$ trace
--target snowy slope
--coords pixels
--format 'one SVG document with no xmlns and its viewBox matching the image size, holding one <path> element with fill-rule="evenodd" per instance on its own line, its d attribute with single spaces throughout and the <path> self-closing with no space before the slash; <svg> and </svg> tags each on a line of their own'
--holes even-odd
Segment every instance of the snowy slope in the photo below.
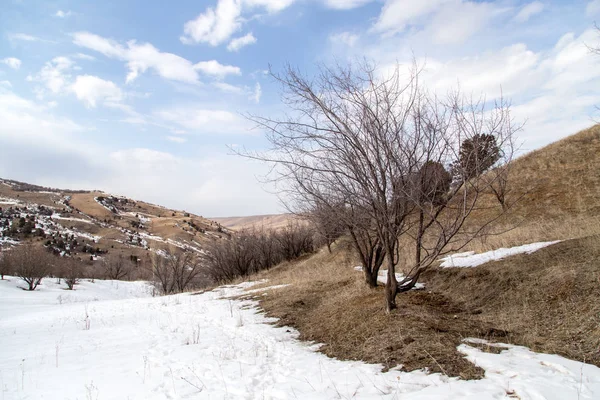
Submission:
<svg viewBox="0 0 600 400">
<path fill-rule="evenodd" d="M 478 254 L 472 251 L 450 255 L 441 259 L 442 262 L 440 266 L 444 268 L 453 267 L 475 267 L 491 261 L 496 261 L 511 256 L 525 253 L 530 254 L 545 247 L 561 242 L 559 241 L 539 242 L 508 248 L 502 248 Z"/>
<path fill-rule="evenodd" d="M 458 348 L 471 360 L 486 370 L 486 377 L 478 381 L 464 381 L 419 371 L 408 373 L 396 371 L 381 373 L 381 366 L 356 362 L 341 362 L 314 351 L 317 347 L 297 341 L 297 332 L 287 328 L 278 328 L 256 308 L 256 302 L 228 299 L 253 285 L 248 283 L 227 287 L 197 295 L 186 294 L 166 297 L 149 297 L 148 288 L 143 283 L 107 282 L 86 283 L 70 294 L 48 281 L 35 293 L 21 291 L 13 277 L 10 281 L 0 281 L 0 385 L 2 399 L 353 399 L 500 399 L 515 395 L 522 399 L 600 399 L 600 369 L 556 356 L 533 353 L 524 348 L 512 346 L 500 354 L 484 353 L 466 343 Z M 69 302 L 59 301 L 57 295 L 72 295 Z M 108 290 L 101 299 L 98 291 Z M 267 297 L 272 290 L 262 289 Z"/>
</svg>

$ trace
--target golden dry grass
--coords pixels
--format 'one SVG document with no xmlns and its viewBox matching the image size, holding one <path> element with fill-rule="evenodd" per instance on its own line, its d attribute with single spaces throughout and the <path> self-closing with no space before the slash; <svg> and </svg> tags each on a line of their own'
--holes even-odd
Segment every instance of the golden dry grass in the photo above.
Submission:
<svg viewBox="0 0 600 400">
<path fill-rule="evenodd" d="M 256 277 L 269 280 L 263 286 L 290 284 L 285 288 L 269 291 L 258 299 L 268 315 L 280 318 L 280 324 L 298 328 L 302 339 L 323 343 L 322 352 L 343 359 L 357 359 L 381 363 L 388 367 L 402 364 L 406 370 L 426 367 L 432 370 L 466 378 L 479 377 L 482 371 L 465 361 L 455 348 L 466 337 L 478 337 L 528 346 L 537 351 L 556 353 L 600 366 L 600 196 L 600 126 L 594 127 L 516 160 L 511 171 L 515 189 L 511 196 L 523 198 L 493 230 L 503 233 L 472 241 L 463 249 L 479 252 L 540 241 L 565 240 L 530 255 L 521 255 L 469 269 L 432 269 L 421 277 L 427 289 L 399 295 L 399 309 L 388 316 L 384 312 L 384 297 L 382 289 L 369 289 L 362 281 L 362 275 L 352 267 L 359 264 L 346 240 L 337 241 L 332 255 L 323 249 L 317 254 L 292 263 L 285 263 Z M 413 250 L 401 241 L 404 256 L 411 259 Z"/>
</svg>

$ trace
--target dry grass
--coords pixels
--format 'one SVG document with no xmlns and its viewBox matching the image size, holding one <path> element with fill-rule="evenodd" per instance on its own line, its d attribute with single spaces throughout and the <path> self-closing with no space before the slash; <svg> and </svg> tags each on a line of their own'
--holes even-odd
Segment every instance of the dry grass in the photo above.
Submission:
<svg viewBox="0 0 600 400">
<path fill-rule="evenodd" d="M 324 251 L 294 263 L 285 263 L 258 276 L 270 280 L 264 285 L 291 284 L 259 298 L 268 315 L 280 318 L 280 324 L 294 326 L 300 331 L 302 339 L 325 344 L 321 350 L 332 357 L 382 363 L 386 368 L 402 364 L 406 370 L 424 368 L 466 378 L 477 378 L 482 373 L 455 350 L 464 337 L 477 337 L 527 346 L 536 351 L 554 353 L 600 366 L 600 214 L 600 126 L 594 127 L 516 160 L 512 169 L 513 181 L 517 188 L 511 195 L 522 199 L 494 230 L 501 233 L 471 242 L 463 249 L 479 252 L 547 240 L 566 240 L 529 255 L 521 255 L 470 269 L 432 269 L 422 277 L 426 290 L 409 292 L 398 297 L 399 309 L 388 316 L 384 312 L 384 295 L 381 288 L 370 290 L 362 281 L 362 275 L 352 269 L 358 263 L 346 241 L 338 241 L 332 255 Z M 402 241 L 403 257 L 412 259 L 413 249 Z"/>
<path fill-rule="evenodd" d="M 362 281 L 362 275 L 352 269 L 356 262 L 344 242 L 337 244 L 332 255 L 324 251 L 295 263 L 286 263 L 257 277 L 270 279 L 263 286 L 291 284 L 284 288 L 267 292 L 266 296 L 258 297 L 268 315 L 279 318 L 279 324 L 296 327 L 301 332 L 301 339 L 325 344 L 320 350 L 331 357 L 381 363 L 388 369 L 400 364 L 407 370 L 423 368 L 465 378 L 478 378 L 483 372 L 465 360 L 455 347 L 466 337 L 475 337 L 527 346 L 536 351 L 555 353 L 600 366 L 600 302 L 600 236 L 562 242 L 529 255 L 522 255 L 471 269 L 433 269 L 422 278 L 427 290 L 409 292 L 399 297 L 399 309 L 389 315 L 385 314 L 383 288 L 369 289 Z"/>
</svg>

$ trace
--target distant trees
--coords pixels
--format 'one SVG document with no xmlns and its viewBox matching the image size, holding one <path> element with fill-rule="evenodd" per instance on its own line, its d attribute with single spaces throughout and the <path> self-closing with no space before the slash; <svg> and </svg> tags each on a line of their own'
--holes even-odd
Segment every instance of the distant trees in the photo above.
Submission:
<svg viewBox="0 0 600 400">
<path fill-rule="evenodd" d="M 213 282 L 218 283 L 230 281 L 238 277 L 244 277 L 262 270 L 268 269 L 281 262 L 295 259 L 305 254 L 312 253 L 315 249 L 314 232 L 310 225 L 292 222 L 285 227 L 277 231 L 272 231 L 253 229 L 247 230 L 234 234 L 227 240 L 216 240 L 207 247 L 207 252 L 202 259 L 208 275 Z"/>
<path fill-rule="evenodd" d="M 460 248 L 482 232 L 498 215 L 467 224 L 467 219 L 479 206 L 480 198 L 491 193 L 492 186 L 497 183 L 507 162 L 513 155 L 513 134 L 518 128 L 513 125 L 508 104 L 502 98 L 493 104 L 483 101 L 471 101 L 456 91 L 442 99 L 426 91 L 420 83 L 416 67 L 405 76 L 400 65 L 385 75 L 365 64 L 333 68 L 322 67 L 316 76 L 308 78 L 289 66 L 283 74 L 270 74 L 283 88 L 283 100 L 292 111 L 280 119 L 249 117 L 265 130 L 272 147 L 267 153 L 246 153 L 242 155 L 274 163 L 272 179 L 284 182 L 283 197 L 287 198 L 291 209 L 318 209 L 323 207 L 347 227 L 363 260 L 366 280 L 373 286 L 376 282 L 376 272 L 384 262 L 387 266 L 386 307 L 388 311 L 396 308 L 396 295 L 414 287 L 421 273 L 444 253 Z M 400 239 L 414 240 L 416 252 L 415 260 L 401 259 Z M 406 277 L 398 282 L 395 275 L 397 264 L 408 265 Z"/>
</svg>

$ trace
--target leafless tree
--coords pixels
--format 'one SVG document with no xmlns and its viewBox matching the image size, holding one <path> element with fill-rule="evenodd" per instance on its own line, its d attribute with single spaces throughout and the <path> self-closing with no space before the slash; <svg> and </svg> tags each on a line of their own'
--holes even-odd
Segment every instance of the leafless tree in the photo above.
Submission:
<svg viewBox="0 0 600 400">
<path fill-rule="evenodd" d="M 341 210 L 337 210 L 336 208 L 344 207 L 344 205 L 330 205 L 316 200 L 314 207 L 307 212 L 306 217 L 312 224 L 315 228 L 316 233 L 321 241 L 327 246 L 329 253 L 332 253 L 331 245 L 341 236 L 346 232 L 346 227 L 343 222 L 338 216 Z"/>
<path fill-rule="evenodd" d="M 12 265 L 10 263 L 10 257 L 8 257 L 8 255 L 7 250 L 3 249 L 0 248 L 0 272 L 1 280 L 4 280 L 4 275 L 9 275 L 13 273 L 12 269 Z"/>
<path fill-rule="evenodd" d="M 120 280 L 126 279 L 131 274 L 133 265 L 132 266 L 132 261 L 126 258 L 121 254 L 112 254 L 107 256 L 102 260 L 101 264 L 104 271 L 104 275 L 105 279 Z"/>
<path fill-rule="evenodd" d="M 279 246 L 283 259 L 289 261 L 297 258 L 304 254 L 311 253 L 314 249 L 313 244 L 314 236 L 312 230 L 309 226 L 300 224 L 297 222 L 288 222 L 288 224 L 283 228 L 273 233 L 275 239 Z"/>
<path fill-rule="evenodd" d="M 200 277 L 202 272 L 200 259 L 196 254 L 191 251 L 178 250 L 167 248 L 152 256 L 152 265 L 153 279 L 163 294 L 181 293 L 189 289 L 196 283 L 196 279 Z"/>
<path fill-rule="evenodd" d="M 58 259 L 45 249 L 28 243 L 20 245 L 12 249 L 6 256 L 9 260 L 8 261 L 14 270 L 16 275 L 28 284 L 27 290 L 34 291 L 41 282 L 43 278 L 47 277 L 53 269 L 56 262 Z"/>
<path fill-rule="evenodd" d="M 294 68 L 287 67 L 283 74 L 272 73 L 272 77 L 283 87 L 283 100 L 292 112 L 278 119 L 253 116 L 249 117 L 266 131 L 272 147 L 267 153 L 246 153 L 242 154 L 275 164 L 271 178 L 277 181 L 291 208 L 301 208 L 314 201 L 331 205 L 344 205 L 343 210 L 353 210 L 351 215 L 359 216 L 354 229 L 370 240 L 371 256 L 377 259 L 383 254 L 388 268 L 386 288 L 386 310 L 396 309 L 396 294 L 412 289 L 423 271 L 443 254 L 459 249 L 479 234 L 500 215 L 495 215 L 474 225 L 465 223 L 469 216 L 479 208 L 479 198 L 490 193 L 490 188 L 497 180 L 484 177 L 488 169 L 502 170 L 503 166 L 478 157 L 470 157 L 468 164 L 460 164 L 462 143 L 483 136 L 490 136 L 509 162 L 512 155 L 513 134 L 517 129 L 512 123 L 509 104 L 502 98 L 493 103 L 468 99 L 456 91 L 441 99 L 425 90 L 419 82 L 419 71 L 415 68 L 404 71 L 399 64 L 391 72 L 381 73 L 366 62 L 356 66 L 328 68 L 323 66 L 315 77 L 307 78 Z M 397 281 L 395 271 L 400 261 L 399 239 L 412 236 L 417 242 L 419 255 L 403 280 Z M 448 181 L 449 171 L 454 164 L 458 173 L 453 181 Z"/>
<path fill-rule="evenodd" d="M 78 284 L 81 278 L 84 277 L 84 267 L 83 263 L 79 260 L 75 259 L 71 257 L 65 257 L 59 260 L 60 264 L 59 271 L 60 271 L 60 275 L 63 279 L 69 290 L 73 290 L 75 285 Z"/>
<path fill-rule="evenodd" d="M 214 282 L 225 282 L 230 281 L 238 277 L 245 277 L 257 271 L 256 266 L 257 254 L 255 245 L 255 241 L 246 231 L 239 234 L 235 234 L 229 239 L 215 241 L 207 246 L 207 253 L 204 257 L 207 271 Z"/>
</svg>

